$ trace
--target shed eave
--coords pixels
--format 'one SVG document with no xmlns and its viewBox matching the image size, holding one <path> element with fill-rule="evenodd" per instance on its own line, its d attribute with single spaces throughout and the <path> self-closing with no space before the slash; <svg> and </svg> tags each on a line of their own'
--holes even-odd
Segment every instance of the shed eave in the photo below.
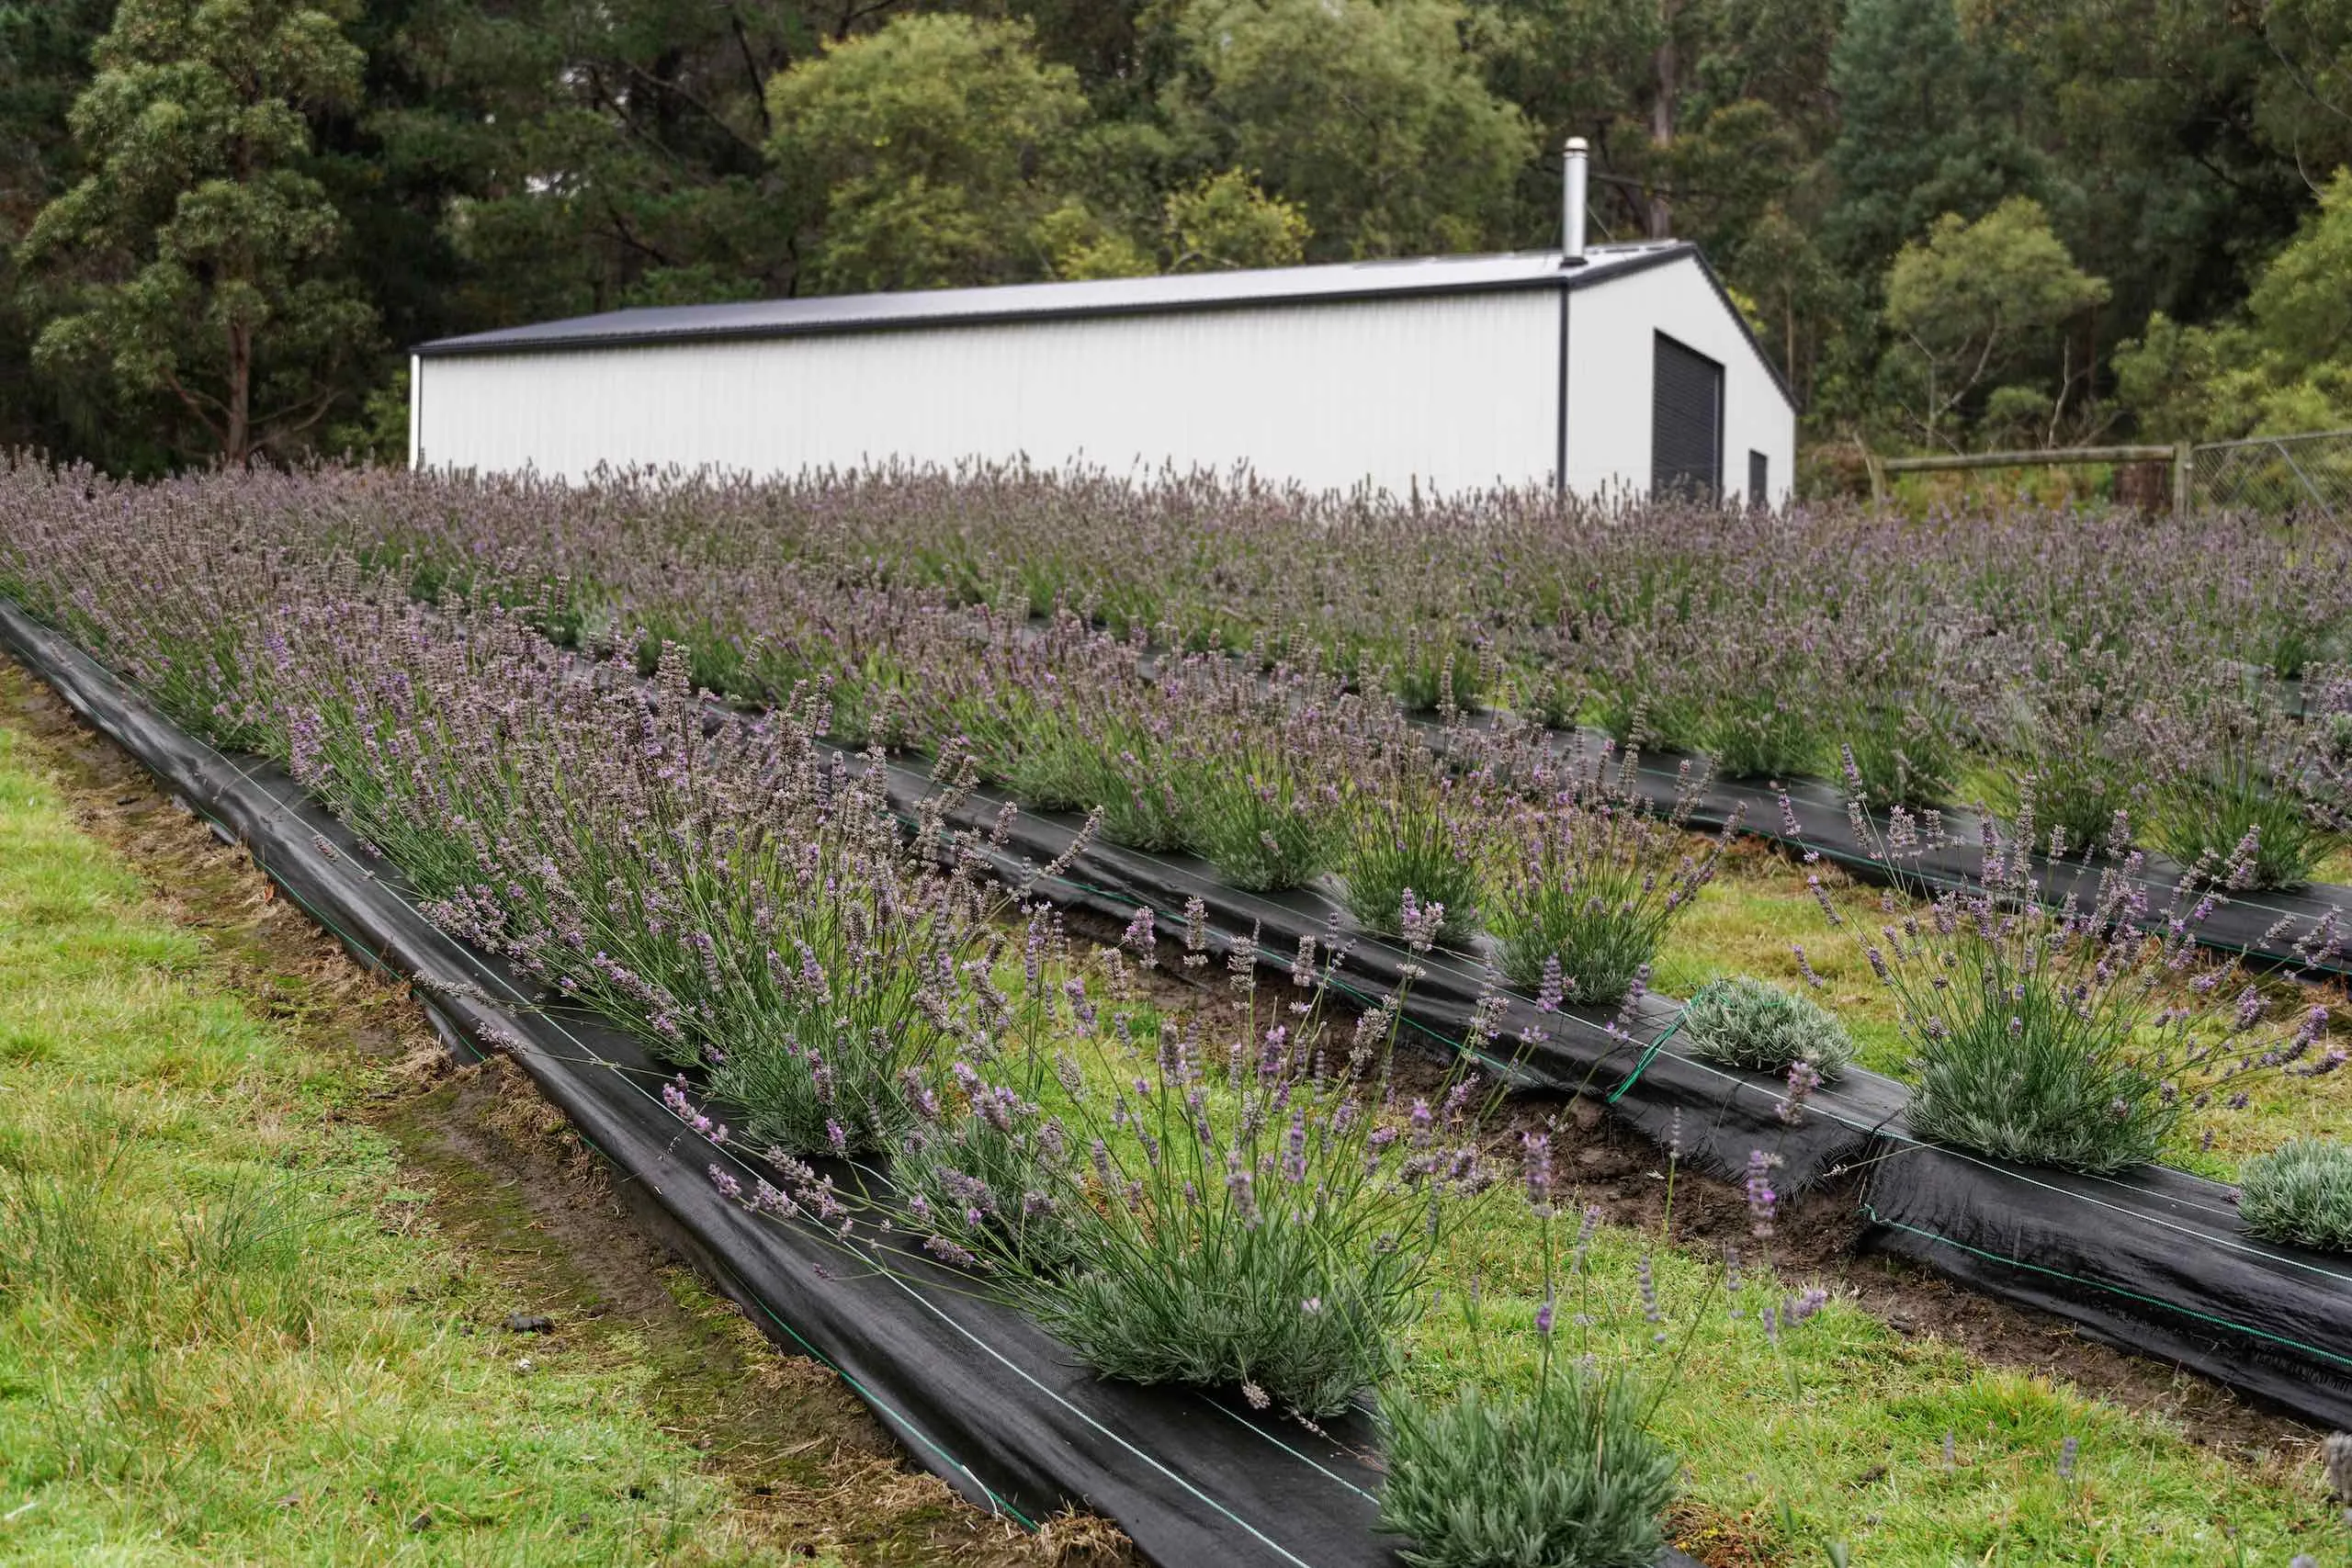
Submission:
<svg viewBox="0 0 2352 1568">
<path fill-rule="evenodd" d="M 772 303 L 779 313 L 769 319 L 748 319 L 739 307 L 616 313 L 427 342 L 412 350 L 420 360 L 956 328 L 970 326 L 1257 310 L 1539 290 L 1568 291 L 1596 287 L 1698 254 L 1695 244 L 1678 242 L 1615 252 L 1595 251 L 1583 267 L 1562 267 L 1553 253 L 1478 261 L 1519 261 L 1520 268 L 1491 276 L 1408 272 L 1403 265 L 1385 276 L 1380 265 L 1362 267 L 1362 282 L 1332 288 L 1326 267 L 1282 269 L 1303 276 L 1297 288 L 1267 287 L 1268 275 L 1235 274 L 1232 288 L 1178 297 L 1140 286 L 1168 281 L 1145 278 L 1132 291 L 1104 290 L 1091 284 L 1012 286 L 1005 288 L 940 290 L 936 308 L 926 309 L 923 293 L 836 297 Z M 639 314 L 660 319 L 631 322 Z M 1322 275 L 1311 286 L 1305 275 Z"/>
</svg>

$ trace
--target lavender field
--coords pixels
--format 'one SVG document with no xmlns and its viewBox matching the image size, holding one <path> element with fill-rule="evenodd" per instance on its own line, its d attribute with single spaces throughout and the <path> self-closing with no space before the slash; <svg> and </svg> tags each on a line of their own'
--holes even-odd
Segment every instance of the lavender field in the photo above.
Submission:
<svg viewBox="0 0 2352 1568">
<path fill-rule="evenodd" d="M 2217 1120 L 2297 1107 L 2245 1164 L 2248 1224 L 2284 1245 L 2352 1251 L 2352 1155 L 2325 1139 L 2286 1139 L 2342 1083 L 2341 998 L 2199 948 L 2199 926 L 2235 896 L 2352 879 L 2352 544 L 2230 516 L 2163 521 L 2115 511 L 1929 515 L 1589 507 L 1516 492 L 1442 503 L 1318 498 L 1202 476 L 1135 484 L 1090 474 L 877 472 L 757 485 L 655 474 L 577 489 L 359 470 L 223 473 L 139 486 L 19 459 L 0 472 L 0 593 L 66 634 L 211 744 L 284 765 L 406 880 L 441 927 L 643 1036 L 665 1060 L 671 1111 L 766 1173 L 711 1169 L 722 1193 L 775 1222 L 950 1263 L 1027 1311 L 1103 1377 L 1225 1390 L 1314 1421 L 1379 1398 L 1394 1466 L 1385 1525 L 1434 1562 L 1475 1562 L 1579 1509 L 1592 1564 L 1654 1561 L 1678 1487 L 1720 1517 L 1799 1496 L 1783 1549 L 1851 1536 L 1885 1562 L 1935 1563 L 1998 1526 L 2068 1561 L 2121 1539 L 2150 1562 L 2209 1562 L 2210 1529 L 2175 1504 L 2188 1454 L 2069 1393 L 2035 1417 L 2068 1426 L 2063 1467 L 2027 1462 L 2037 1425 L 1986 1438 L 1979 1474 L 1864 1524 L 1838 1516 L 1826 1480 L 1688 1457 L 1874 1340 L 1865 1315 L 1774 1248 L 1788 1220 L 1768 1138 L 1736 1189 L 1736 1239 L 1679 1233 L 1671 1194 L 1654 1230 L 1580 1202 L 1556 1115 L 1508 1096 L 1464 1055 L 1436 1062 L 1400 1047 L 1411 981 L 1365 1006 L 1333 988 L 1357 942 L 1485 964 L 1494 997 L 1621 1024 L 1649 994 L 1676 929 L 1717 908 L 1735 828 L 1695 833 L 1689 816 L 1712 779 L 1824 780 L 1844 794 L 1889 883 L 1875 895 L 1825 877 L 1792 830 L 1784 876 L 1881 998 L 1847 1020 L 1796 985 L 1711 983 L 1686 1017 L 1691 1049 L 1780 1084 L 1792 1126 L 1874 1027 L 1891 1039 L 1919 1135 L 2030 1167 L 2120 1177 L 2210 1143 Z M 1121 943 L 1092 945 L 989 868 L 986 831 L 957 828 L 975 793 L 1087 822 L 1082 837 L 1204 867 L 1233 890 L 1332 899 L 1332 925 L 1276 973 L 1253 972 L 1247 944 L 1137 915 Z M 2245 1527 L 2283 1550 L 2322 1527 L 2293 1483 L 2252 1474 L 2226 1482 Z M 1962 807 L 1985 808 L 1981 876 L 1932 889 L 1905 871 Z M 1886 1370 L 1861 1378 L 1866 1430 L 1907 1401 L 1980 1401 L 2003 1374 L 1945 1365 L 1936 1392 Z M 2104 1424 L 2116 1509 L 2075 1508 L 2076 1430 Z M 910 822 L 888 794 L 884 758 L 931 768 L 939 788 Z M 1744 1416 L 1678 1389 L 1698 1341 Z M 2093 891 L 2052 905 L 2037 855 L 2086 865 Z M 1669 802 L 1634 788 L 1636 758 L 1681 769 Z M 1225 998 L 1194 1007 L 1169 988 L 1216 964 Z M 1512 1299 L 1482 1316 L 1478 1280 L 1491 1270 Z M 2306 957 L 2342 947 L 2318 929 L 2290 933 Z M 1475 1519 L 1446 1506 L 1465 1488 L 1494 1492 Z M 2152 853 L 2180 872 L 2151 898 Z M 1534 1043 L 1487 1032 L 1488 1057 Z"/>
</svg>

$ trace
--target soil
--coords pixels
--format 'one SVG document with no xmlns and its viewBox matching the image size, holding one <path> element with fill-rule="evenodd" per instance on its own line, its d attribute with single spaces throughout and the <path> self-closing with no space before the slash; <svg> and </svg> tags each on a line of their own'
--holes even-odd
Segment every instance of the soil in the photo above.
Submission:
<svg viewBox="0 0 2352 1568">
<path fill-rule="evenodd" d="M 386 1224 L 429 1227 L 503 1306 L 477 1327 L 481 1334 L 526 1334 L 548 1353 L 572 1353 L 654 1368 L 647 1396 L 661 1425 L 703 1453 L 705 1469 L 729 1483 L 749 1523 L 788 1562 L 832 1554 L 844 1562 L 997 1565 L 1133 1562 L 1134 1555 L 1113 1527 L 1090 1516 L 1062 1516 L 1035 1536 L 964 1503 L 939 1479 L 916 1468 L 861 1402 L 825 1367 L 776 1350 L 748 1320 L 633 1224 L 612 1190 L 604 1164 L 508 1062 L 456 1066 L 404 986 L 372 974 L 289 903 L 243 853 L 222 844 L 124 751 L 84 725 L 49 689 L 11 660 L 0 660 L 0 716 L 25 739 L 28 754 L 51 773 L 82 827 L 129 861 L 165 916 L 207 942 L 231 987 L 309 1048 L 356 1054 L 383 1086 L 356 1112 L 400 1151 L 403 1190 L 424 1195 L 383 1215 Z"/>
<path fill-rule="evenodd" d="M 1134 1561 L 1114 1529 L 1096 1518 L 1064 1517 L 1033 1539 L 962 1504 L 937 1479 L 914 1471 L 864 1407 L 821 1366 L 775 1351 L 729 1304 L 676 1287 L 683 1269 L 634 1229 L 605 1187 L 602 1166 L 519 1075 L 501 1063 L 456 1070 L 403 993 L 365 974 L 342 948 L 277 899 L 266 878 L 157 791 L 150 775 L 14 664 L 0 661 L 0 705 L 62 778 L 86 829 L 122 852 L 148 878 L 163 906 L 250 975 L 247 995 L 347 1048 L 405 1064 L 409 1085 L 370 1113 L 435 1191 L 425 1209 L 433 1222 L 514 1283 L 516 1310 L 553 1315 L 559 1333 L 631 1332 L 653 1348 L 675 1396 L 663 1415 L 778 1523 L 779 1539 L 807 1551 L 837 1550 L 851 1561 L 991 1563 Z M 1953 1344 L 1984 1364 L 2036 1374 L 2171 1424 L 2193 1443 L 2246 1463 L 2305 1463 L 2323 1435 L 2173 1366 L 2096 1344 L 2062 1321 L 1967 1292 L 1904 1260 L 1855 1253 L 1860 1224 L 1850 1178 L 1784 1204 L 1770 1252 L 1782 1271 L 1818 1280 L 1906 1337 Z M 1611 1223 L 1655 1229 L 1663 1216 L 1665 1152 L 1589 1100 L 1527 1093 L 1509 1100 L 1498 1144 L 1545 1126 L 1576 1204 L 1599 1203 Z M 1736 1186 L 1683 1172 L 1675 1184 L 1677 1245 L 1702 1256 L 1730 1244 L 1753 1251 L 1747 1205 Z M 1180 943 L 1162 940 L 1159 963 L 1139 980 L 1170 1010 L 1234 1003 L 1223 958 L 1187 971 Z M 1756 1562 L 1770 1532 L 1761 1521 L 1676 1517 L 1679 1543 L 1713 1562 Z M 1269 1024 L 1297 998 L 1287 981 L 1261 976 L 1256 1001 Z M 1121 938 L 1114 924 L 1072 914 L 1071 936 L 1110 947 Z M 1419 1058 L 1399 1070 L 1440 1079 L 1442 1065 Z"/>
<path fill-rule="evenodd" d="M 1753 1258 L 1761 1247 L 1782 1274 L 1818 1282 L 1909 1338 L 1944 1341 L 1987 1365 L 2039 1375 L 2132 1411 L 2161 1417 L 2199 1446 L 2255 1466 L 2274 1460 L 2297 1467 L 2308 1462 L 2324 1433 L 2246 1401 L 2224 1387 L 2166 1362 L 2131 1354 L 2086 1338 L 2068 1323 L 1966 1291 L 1905 1259 L 1857 1252 L 1859 1176 L 1841 1177 L 1781 1203 L 1770 1243 L 1759 1244 L 1750 1235 L 1751 1217 L 1740 1188 L 1683 1169 L 1675 1177 L 1673 1223 L 1678 1247 L 1708 1258 L 1733 1245 Z M 1556 1169 L 1573 1208 L 1598 1203 L 1609 1223 L 1656 1233 L 1664 1218 L 1668 1153 L 1644 1134 L 1606 1114 L 1598 1100 L 1530 1092 L 1510 1096 L 1488 1142 L 1508 1159 L 1523 1131 L 1550 1130 Z M 1234 1006 L 1221 958 L 1188 972 L 1178 945 L 1162 939 L 1158 964 L 1142 975 L 1164 1010 Z M 1711 1562 L 1746 1560 L 1719 1540 L 1700 1549 L 1713 1531 L 1741 1535 L 1734 1521 L 1679 1519 L 1681 1546 Z M 1286 978 L 1270 980 L 1261 974 L 1257 1000 L 1262 1024 L 1270 1024 L 1302 998 Z M 1425 1089 L 1441 1083 L 1448 1068 L 1432 1055 L 1399 1058 L 1397 1080 Z M 1106 923 L 1071 920 L 1071 932 L 1111 942 L 1120 935 Z"/>
</svg>

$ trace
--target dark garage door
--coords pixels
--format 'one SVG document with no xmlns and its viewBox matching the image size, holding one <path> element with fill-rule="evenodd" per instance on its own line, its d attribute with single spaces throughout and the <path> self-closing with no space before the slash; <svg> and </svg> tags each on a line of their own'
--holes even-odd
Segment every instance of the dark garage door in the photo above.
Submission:
<svg viewBox="0 0 2352 1568">
<path fill-rule="evenodd" d="M 1719 499 L 1722 491 L 1722 366 L 1661 333 L 1656 335 L 1653 410 L 1652 492 L 1660 498 L 1674 493 L 1712 502 Z"/>
</svg>

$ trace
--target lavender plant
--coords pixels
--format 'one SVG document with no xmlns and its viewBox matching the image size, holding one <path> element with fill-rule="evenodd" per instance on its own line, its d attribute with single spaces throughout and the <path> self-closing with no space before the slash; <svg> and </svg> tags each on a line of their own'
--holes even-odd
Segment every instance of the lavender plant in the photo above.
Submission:
<svg viewBox="0 0 2352 1568">
<path fill-rule="evenodd" d="M 2298 1137 L 2245 1163 L 2239 1177 L 2239 1210 L 2250 1231 L 2275 1241 L 2333 1252 L 2352 1253 L 2352 1148 L 2338 1141 Z"/>
<path fill-rule="evenodd" d="M 1673 1498 L 1680 1461 L 1648 1427 L 1650 1391 L 1631 1372 L 1570 1360 L 1555 1369 L 1547 1348 L 1544 1373 L 1533 1394 L 1485 1393 L 1473 1384 L 1444 1404 L 1391 1396 L 1381 1404 L 1389 1475 L 1380 1493 L 1380 1528 L 1411 1542 L 1398 1556 L 1419 1568 L 1483 1568 L 1523 1564 L 1552 1568 L 1651 1568 L 1665 1545 L 1664 1513 Z"/>
<path fill-rule="evenodd" d="M 2163 761 L 2153 827 L 2155 845 L 2183 864 L 2227 859 L 2243 843 L 2252 843 L 2247 886 L 2259 889 L 2293 888 L 2306 885 L 2339 840 L 2324 804 L 2312 798 L 2322 765 L 2312 753 L 2328 743 L 2328 732 L 2289 716 L 2275 683 L 2227 682 L 2222 690 L 2205 692 L 2193 705 L 2151 720 L 2150 750 Z"/>
<path fill-rule="evenodd" d="M 1209 861 L 1223 880 L 1244 890 L 1264 892 L 1299 886 L 1328 867 L 1338 851 L 1343 828 L 1342 797 L 1332 767 L 1344 734 L 1343 701 L 1330 682 L 1309 671 L 1277 667 L 1262 683 L 1238 669 L 1195 665 L 1182 712 L 1183 728 L 1170 748 L 1180 822 L 1186 845 Z"/>
<path fill-rule="evenodd" d="M 1398 1384 L 1382 1392 L 1388 1477 L 1381 1494 L 1381 1529 L 1405 1538 L 1404 1560 L 1430 1568 L 1477 1568 L 1526 1563 L 1569 1568 L 1647 1568 L 1660 1554 L 1680 1462 L 1655 1430 L 1658 1408 L 1681 1379 L 1692 1345 L 1723 1306 L 1722 1325 L 1737 1333 L 1751 1320 L 1782 1359 L 1795 1397 L 1801 1394 L 1782 1337 L 1812 1318 L 1828 1300 L 1817 1287 L 1748 1311 L 1739 1251 L 1726 1248 L 1721 1269 L 1692 1300 L 1668 1303 L 1649 1252 L 1638 1258 L 1630 1292 L 1614 1289 L 1590 1259 L 1601 1210 L 1586 1207 L 1566 1259 L 1559 1256 L 1549 1134 L 1521 1136 L 1521 1168 L 1542 1256 L 1541 1292 L 1532 1314 L 1536 1369 L 1532 1383 L 1496 1390 L 1467 1381 L 1449 1398 L 1435 1401 Z M 1770 1156 L 1757 1150 L 1747 1190 L 1753 1232 L 1761 1240 L 1772 1236 L 1777 1197 L 1769 1187 Z M 1488 1308 L 1473 1291 L 1459 1301 L 1473 1345 L 1489 1350 Z M 1678 1156 L 1670 1147 L 1657 1247 L 1671 1243 Z M 1634 1347 L 1605 1358 L 1592 1348 L 1597 1331 L 1619 1327 Z M 1561 1354 L 1562 1330 L 1576 1336 L 1576 1355 Z"/>
<path fill-rule="evenodd" d="M 1339 864 L 1346 907 L 1361 924 L 1385 936 L 1400 938 L 1417 908 L 1433 905 L 1444 911 L 1435 940 L 1442 945 L 1460 946 L 1480 929 L 1482 815 L 1490 808 L 1475 782 L 1459 782 L 1438 769 L 1406 766 L 1378 777 L 1351 803 Z"/>
<path fill-rule="evenodd" d="M 1783 1073 L 1803 1063 L 1822 1079 L 1838 1077 L 1851 1065 L 1856 1050 L 1850 1035 L 1838 1018 L 1810 999 L 1751 976 L 1742 976 L 1709 984 L 1691 998 L 1680 1015 L 1679 1034 L 1699 1055 L 1750 1071 Z"/>
<path fill-rule="evenodd" d="M 1489 1097 L 1458 1066 L 1432 1098 L 1400 1096 L 1390 1075 L 1401 995 L 1359 1018 L 1340 1053 L 1322 1007 L 1330 976 L 1312 942 L 1302 947 L 1295 970 L 1312 998 L 1286 1021 L 1263 1026 L 1255 1004 L 1249 947 L 1235 952 L 1235 1032 L 1217 1050 L 1194 1023 L 1162 1022 L 1157 1042 L 1134 1038 L 1122 1013 L 1078 1012 L 1075 1047 L 1093 1056 L 1091 1067 L 1066 1052 L 1052 1062 L 1050 1088 L 1032 1078 L 1057 1107 L 1051 1116 L 1005 1103 L 1005 1086 L 980 1084 L 956 1138 L 1011 1141 L 1046 1156 L 1023 1167 L 1035 1212 L 1068 1216 L 1068 1250 L 1038 1256 L 1012 1228 L 958 1214 L 953 1233 L 933 1226 L 936 1251 L 975 1266 L 1099 1371 L 1130 1381 L 1239 1388 L 1251 1402 L 1322 1416 L 1338 1412 L 1393 1367 L 1397 1332 L 1418 1314 L 1432 1256 L 1487 1180 L 1476 1139 Z"/>
<path fill-rule="evenodd" d="M 1995 806 L 2012 818 L 2029 815 L 2077 845 L 2107 838 L 2119 813 L 2137 813 L 2150 786 L 2139 713 L 2130 695 L 2133 682 L 2128 663 L 2113 652 L 2077 651 L 2060 647 L 2037 649 L 2033 656 L 2039 677 L 2026 676 L 2025 715 L 2008 734 Z"/>
<path fill-rule="evenodd" d="M 1487 1393 L 1472 1382 L 1441 1404 L 1396 1389 L 1384 1390 L 1380 1405 L 1388 1473 L 1380 1496 L 1380 1529 L 1407 1540 L 1403 1559 L 1422 1568 L 1482 1568 L 1503 1563 L 1531 1563 L 1551 1568 L 1648 1568 L 1664 1545 L 1664 1516 L 1674 1496 L 1680 1461 L 1651 1429 L 1656 1400 L 1640 1373 L 1623 1361 L 1606 1367 L 1589 1353 L 1566 1360 L 1555 1356 L 1558 1298 L 1553 1226 L 1555 1210 L 1548 1134 L 1526 1134 L 1524 1169 L 1532 1210 L 1541 1229 L 1544 1278 L 1532 1327 L 1539 1343 L 1538 1372 L 1532 1391 Z M 1587 1210 L 1569 1269 L 1573 1285 L 1586 1283 L 1586 1255 L 1599 1211 Z M 1481 1306 L 1468 1298 L 1464 1308 L 1475 1321 Z M 1592 1316 L 1579 1309 L 1579 1327 L 1589 1326 Z"/>
<path fill-rule="evenodd" d="M 2026 1163 L 2111 1173 L 2155 1159 L 2190 1118 L 2223 1100 L 2245 1104 L 2245 1084 L 2268 1074 L 2319 1075 L 2341 1066 L 2346 1054 L 2325 1045 L 2328 1009 L 2311 1006 L 2284 1032 L 2266 1030 L 2267 999 L 2237 965 L 2199 966 L 2194 932 L 2231 887 L 2250 877 L 2251 843 L 2229 866 L 2193 872 L 2162 908 L 2151 908 L 2136 852 L 2100 870 L 2095 894 L 2050 904 L 2039 895 L 2030 816 L 2007 833 L 1989 819 L 1984 830 L 1982 872 L 1971 886 L 1931 893 L 1907 874 L 1912 859 L 1940 841 L 1898 807 L 1875 852 L 1912 901 L 1887 895 L 1878 932 L 1859 939 L 1873 971 L 1894 995 L 1913 1065 L 1908 1122 L 1917 1134 Z M 1843 923 L 1832 904 L 1822 902 L 1827 919 Z"/>
<path fill-rule="evenodd" d="M 1687 762 L 1681 771 L 1676 806 L 1661 819 L 1632 788 L 1639 753 L 1604 751 L 1565 762 L 1549 802 L 1521 813 L 1512 840 L 1525 849 L 1503 857 L 1494 870 L 1487 923 L 1499 942 L 1498 964 L 1511 984 L 1587 1006 L 1608 1006 L 1623 998 L 1653 960 L 1668 929 L 1713 876 L 1730 827 L 1707 848 L 1696 848 L 1683 829 L 1703 781 Z"/>
</svg>

